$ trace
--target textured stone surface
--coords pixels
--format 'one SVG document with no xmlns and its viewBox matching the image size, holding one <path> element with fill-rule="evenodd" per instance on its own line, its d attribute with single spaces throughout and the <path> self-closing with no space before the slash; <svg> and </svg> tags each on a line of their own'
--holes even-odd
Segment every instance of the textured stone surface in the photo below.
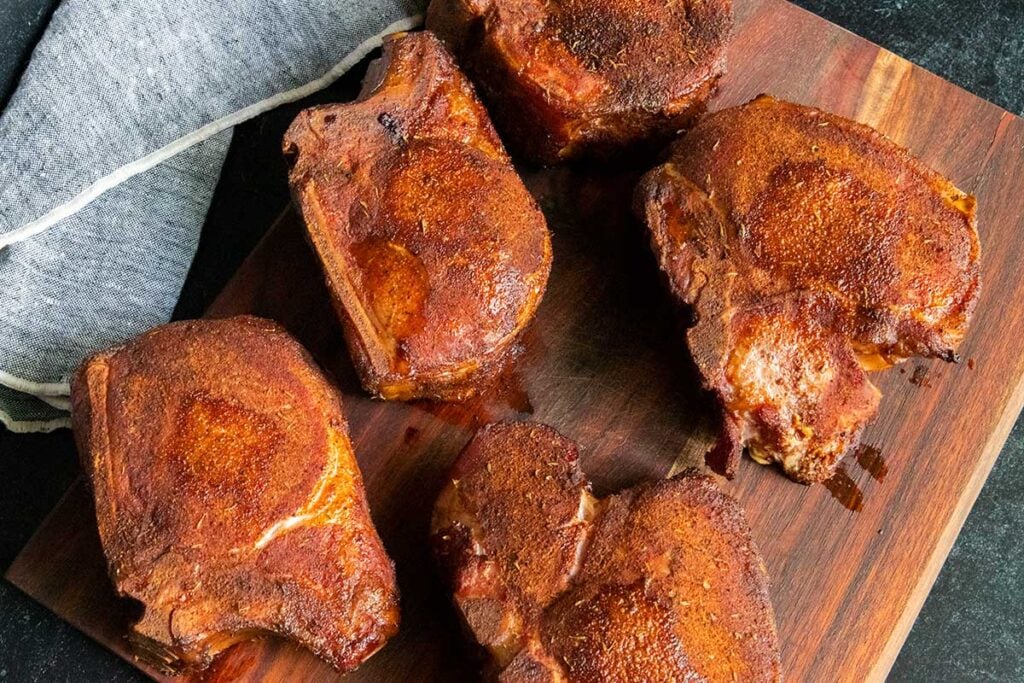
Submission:
<svg viewBox="0 0 1024 683">
<path fill-rule="evenodd" d="M 1024 681 L 1024 549 L 1020 530 L 1024 528 L 1024 421 L 1019 421 L 937 582 L 893 670 L 892 681 Z M 880 44 L 979 95 L 1017 113 L 1024 113 L 1024 0 L 796 0 L 798 4 Z M 178 317 L 198 316 L 259 238 L 288 197 L 277 141 L 301 104 L 276 111 L 238 128 L 211 211 L 197 258 L 178 308 Z M 5 583 L 0 581 L 0 680 L 139 681 L 142 676 Z M 5 569 L 76 474 L 75 456 L 70 434 L 16 436 L 0 430 L 0 567 Z M 22 62 L 56 0 L 0 0 L 0 103 L 5 100 Z M 358 79 L 354 76 L 316 98 L 320 101 L 351 98 Z"/>
<path fill-rule="evenodd" d="M 895 681 L 1024 681 L 1024 547 L 1021 530 L 1024 525 L 1024 422 L 1019 420 L 943 569 L 893 669 L 891 679 Z"/>
</svg>

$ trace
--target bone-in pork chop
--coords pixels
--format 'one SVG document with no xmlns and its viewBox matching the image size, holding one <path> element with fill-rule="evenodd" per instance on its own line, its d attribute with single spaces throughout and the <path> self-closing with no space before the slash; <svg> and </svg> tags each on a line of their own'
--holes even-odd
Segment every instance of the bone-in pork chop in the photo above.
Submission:
<svg viewBox="0 0 1024 683">
<path fill-rule="evenodd" d="M 373 527 L 339 396 L 300 345 L 275 323 L 248 316 L 227 319 L 183 322 L 161 326 L 117 348 L 95 354 L 83 363 L 72 383 L 73 423 L 82 462 L 94 496 L 99 533 L 116 592 L 141 603 L 144 612 L 129 634 L 140 657 L 166 671 L 206 667 L 218 653 L 237 642 L 270 634 L 297 641 L 342 671 L 353 669 L 383 646 L 399 625 L 394 569 Z"/>
<path fill-rule="evenodd" d="M 432 525 L 434 547 L 467 628 L 491 656 L 491 670 L 501 681 L 779 681 L 779 652 L 764 563 L 752 541 L 742 510 L 707 477 L 690 472 L 669 480 L 640 485 L 604 499 L 595 499 L 578 465 L 577 445 L 546 426 L 528 423 L 496 423 L 480 430 L 459 458 L 436 505 Z"/>
<path fill-rule="evenodd" d="M 732 29 L 732 0 L 456 0 L 431 0 L 426 25 L 444 40 L 479 88 L 511 150 L 539 163 L 550 164 L 580 156 L 604 156 L 646 143 L 663 141 L 688 125 L 703 109 L 725 69 L 725 51 Z"/>
<path fill-rule="evenodd" d="M 365 389 L 387 399 L 431 398 L 452 401 L 468 397 L 492 380 L 509 360 L 517 340 L 539 304 L 550 271 L 551 249 L 545 219 L 519 178 L 474 91 L 441 43 L 427 32 L 389 37 L 382 58 L 371 67 L 357 102 L 317 107 L 301 112 L 284 137 L 284 151 L 293 161 L 290 183 L 341 319 L 348 346 Z"/>
<path fill-rule="evenodd" d="M 915 355 L 954 360 L 979 293 L 979 246 L 973 198 L 869 127 L 821 111 L 763 96 L 745 105 L 709 115 L 676 144 L 670 161 L 647 174 L 636 191 L 636 209 L 649 227 L 653 248 L 674 295 L 691 308 L 696 321 L 687 334 L 690 350 L 708 388 L 718 396 L 724 412 L 721 442 L 709 455 L 709 464 L 731 476 L 744 444 L 757 462 L 779 462 L 790 477 L 807 484 L 828 478 L 843 455 L 859 442 L 861 431 L 877 410 L 880 394 L 865 374 Z"/>
</svg>

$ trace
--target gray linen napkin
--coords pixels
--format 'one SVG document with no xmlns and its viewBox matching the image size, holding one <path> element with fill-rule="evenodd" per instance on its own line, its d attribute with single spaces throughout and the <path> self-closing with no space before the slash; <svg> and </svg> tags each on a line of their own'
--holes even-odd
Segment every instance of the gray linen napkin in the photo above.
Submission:
<svg viewBox="0 0 1024 683">
<path fill-rule="evenodd" d="M 423 0 L 65 0 L 55 13 L 0 121 L 0 422 L 15 431 L 45 431 L 67 425 L 68 379 L 76 364 L 91 351 L 117 343 L 169 319 L 195 251 L 199 234 L 235 125 L 280 104 L 293 101 L 329 85 L 380 43 L 382 35 L 416 26 Z"/>
</svg>

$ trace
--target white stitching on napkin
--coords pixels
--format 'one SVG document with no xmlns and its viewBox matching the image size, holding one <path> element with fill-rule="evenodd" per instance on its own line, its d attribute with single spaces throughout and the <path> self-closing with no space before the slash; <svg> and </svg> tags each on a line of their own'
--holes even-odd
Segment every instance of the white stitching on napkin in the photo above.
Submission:
<svg viewBox="0 0 1024 683">
<path fill-rule="evenodd" d="M 70 395 L 70 386 L 68 382 L 63 382 L 41 383 L 28 380 L 12 375 L 0 369 L 0 384 L 17 391 L 39 397 L 46 396 L 50 397 L 59 396 L 66 396 Z"/>
<path fill-rule="evenodd" d="M 343 75 L 374 49 L 381 45 L 383 37 L 389 34 L 414 28 L 423 21 L 422 15 L 416 15 L 393 22 L 380 33 L 366 40 L 322 76 L 306 84 L 255 103 L 205 125 L 198 129 L 133 162 L 119 168 L 95 182 L 69 201 L 52 209 L 42 216 L 0 237 L 0 249 L 38 234 L 64 219 L 76 213 L 102 194 L 138 174 L 148 170 L 188 148 L 226 129 L 237 125 L 277 106 L 301 99 L 328 86 Z M 4 381 L 5 373 L 0 372 L 0 383 L 17 388 Z"/>
<path fill-rule="evenodd" d="M 71 428 L 71 421 L 69 417 L 56 418 L 51 420 L 35 421 L 19 421 L 0 409 L 0 422 L 9 430 L 14 433 L 43 433 L 55 431 L 56 429 L 67 428 Z"/>
<path fill-rule="evenodd" d="M 70 411 L 71 405 L 70 398 L 61 396 L 34 395 L 36 398 L 56 409 L 66 411 Z"/>
</svg>

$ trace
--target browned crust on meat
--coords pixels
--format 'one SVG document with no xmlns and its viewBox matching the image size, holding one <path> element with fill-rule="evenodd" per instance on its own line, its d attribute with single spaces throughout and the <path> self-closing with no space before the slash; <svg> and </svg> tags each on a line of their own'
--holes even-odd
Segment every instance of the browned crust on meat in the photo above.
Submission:
<svg viewBox="0 0 1024 683">
<path fill-rule="evenodd" d="M 681 0 L 669 3 L 658 0 L 432 0 L 428 11 L 427 26 L 444 40 L 477 84 L 513 151 L 539 163 L 550 164 L 580 156 L 602 156 L 644 143 L 657 144 L 690 124 L 703 109 L 725 69 L 725 49 L 733 29 L 731 0 Z"/>
<path fill-rule="evenodd" d="M 72 419 L 81 459 L 94 496 L 99 533 L 117 593 L 140 602 L 145 611 L 130 633 L 138 654 L 156 666 L 169 671 L 207 667 L 218 653 L 236 642 L 271 633 L 297 641 L 342 671 L 352 670 L 381 647 L 398 629 L 397 591 L 393 567 L 372 525 L 339 396 L 300 345 L 275 323 L 250 316 L 174 323 L 155 329 L 119 347 L 95 354 L 79 367 L 72 384 Z"/>
<path fill-rule="evenodd" d="M 822 111 L 761 96 L 748 104 L 706 116 L 675 147 L 670 161 L 645 175 L 636 192 L 636 210 L 650 228 L 652 245 L 675 297 L 695 311 L 697 321 L 688 334 L 689 347 L 707 386 L 723 401 L 731 454 L 725 467 L 730 474 L 743 443 L 751 446 L 761 461 L 781 461 L 790 477 L 809 483 L 829 477 L 838 459 L 858 442 L 860 430 L 876 411 L 879 396 L 862 371 L 880 368 L 914 355 L 953 360 L 980 292 L 980 251 L 973 198 L 871 128 Z M 786 391 L 775 395 L 755 370 L 763 370 Z"/>
<path fill-rule="evenodd" d="M 540 424 L 501 423 L 484 426 L 461 454 L 435 507 L 433 526 L 440 561 L 451 579 L 455 601 L 479 642 L 489 648 L 501 668 L 522 648 L 539 611 L 565 589 L 576 569 L 594 508 L 589 485 L 577 465 L 578 452 L 574 444 L 549 427 Z"/>
<path fill-rule="evenodd" d="M 521 182 L 474 91 L 439 41 L 429 32 L 389 37 L 382 58 L 372 66 L 356 103 L 311 108 L 300 113 L 284 137 L 284 151 L 295 160 L 289 177 L 295 200 L 301 208 L 309 236 L 323 266 L 353 360 L 366 390 L 387 399 L 433 398 L 452 401 L 468 397 L 490 382 L 508 361 L 515 342 L 537 310 L 550 271 L 551 247 L 544 217 Z"/>
<path fill-rule="evenodd" d="M 767 587 L 767 574 L 740 507 L 704 476 L 689 471 L 671 480 L 642 485 L 599 501 L 590 500 L 575 444 L 548 427 L 527 423 L 504 423 L 483 428 L 461 455 L 433 514 L 433 541 L 444 572 L 452 583 L 455 602 L 474 637 L 491 652 L 495 673 L 504 681 L 736 680 L 771 681 L 780 679 L 778 642 Z M 590 513 L 578 513 L 582 499 Z"/>
</svg>

